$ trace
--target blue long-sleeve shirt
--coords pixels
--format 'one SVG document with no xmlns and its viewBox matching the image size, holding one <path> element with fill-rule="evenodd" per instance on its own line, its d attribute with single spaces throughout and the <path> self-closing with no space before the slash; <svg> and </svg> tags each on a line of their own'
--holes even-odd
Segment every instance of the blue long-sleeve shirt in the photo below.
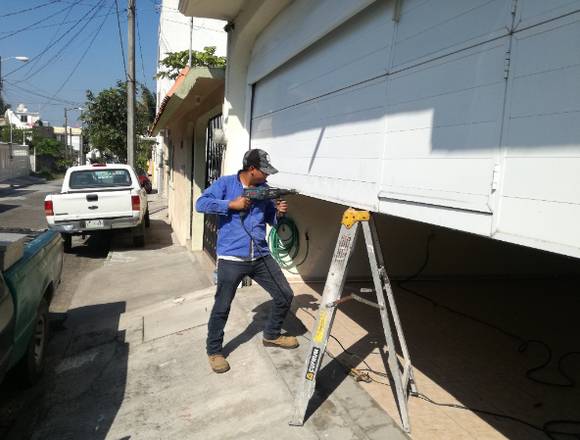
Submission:
<svg viewBox="0 0 580 440">
<path fill-rule="evenodd" d="M 218 215 L 218 226 L 217 255 L 245 258 L 257 258 L 270 254 L 266 238 L 266 224 L 274 225 L 276 221 L 276 205 L 272 200 L 252 201 L 249 210 L 245 211 L 245 215 L 241 216 L 239 211 L 228 209 L 229 202 L 237 198 L 243 194 L 243 186 L 239 178 L 239 174 L 219 177 L 196 201 L 196 210 L 201 213 Z M 265 183 L 258 186 L 268 186 Z"/>
</svg>

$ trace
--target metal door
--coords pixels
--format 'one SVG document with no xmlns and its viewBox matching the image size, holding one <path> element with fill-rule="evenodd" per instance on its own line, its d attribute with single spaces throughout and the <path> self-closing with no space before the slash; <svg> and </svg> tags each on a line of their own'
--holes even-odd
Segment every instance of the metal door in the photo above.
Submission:
<svg viewBox="0 0 580 440">
<path fill-rule="evenodd" d="M 206 129 L 206 171 L 205 188 L 209 187 L 211 184 L 221 176 L 223 155 L 224 151 L 224 145 L 218 144 L 214 141 L 214 130 L 222 127 L 222 115 L 220 114 L 210 119 Z M 211 215 L 205 214 L 204 219 L 203 248 L 215 261 L 217 258 L 216 250 L 217 240 L 217 234 L 218 220 L 217 215 Z"/>
</svg>

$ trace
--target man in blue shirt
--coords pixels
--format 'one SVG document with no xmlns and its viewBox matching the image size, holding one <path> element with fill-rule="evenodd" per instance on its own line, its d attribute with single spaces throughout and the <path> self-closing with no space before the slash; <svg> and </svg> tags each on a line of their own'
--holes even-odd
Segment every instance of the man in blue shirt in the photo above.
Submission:
<svg viewBox="0 0 580 440">
<path fill-rule="evenodd" d="M 271 165 L 268 153 L 260 149 L 253 149 L 246 152 L 243 159 L 243 168 L 236 175 L 222 176 L 205 190 L 196 203 L 196 211 L 208 214 L 215 214 L 219 215 L 217 247 L 218 262 L 217 267 L 217 288 L 214 305 L 210 315 L 206 348 L 210 365 L 215 373 L 223 373 L 231 369 L 222 352 L 224 330 L 237 287 L 245 276 L 251 277 L 272 296 L 273 305 L 263 332 L 263 345 L 292 349 L 299 346 L 296 336 L 280 335 L 283 322 L 290 309 L 293 293 L 279 266 L 270 254 L 266 238 L 266 224 L 275 225 L 278 216 L 283 215 L 287 212 L 287 203 L 283 201 L 275 203 L 271 200 L 251 201 L 242 195 L 244 188 L 265 186 L 268 175 L 276 174 L 277 170 Z"/>
</svg>

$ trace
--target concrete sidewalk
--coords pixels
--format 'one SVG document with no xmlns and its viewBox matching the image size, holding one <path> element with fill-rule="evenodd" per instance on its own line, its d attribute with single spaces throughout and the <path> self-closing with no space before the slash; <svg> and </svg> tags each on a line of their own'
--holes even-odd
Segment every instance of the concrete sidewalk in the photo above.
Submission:
<svg viewBox="0 0 580 440">
<path fill-rule="evenodd" d="M 295 390 L 301 379 L 303 364 L 308 348 L 309 331 L 292 315 L 286 322 L 285 329 L 300 336 L 301 348 L 289 351 L 261 346 L 261 331 L 270 303 L 270 297 L 258 286 L 239 289 L 226 330 L 225 350 L 232 367 L 227 374 L 217 375 L 210 370 L 205 352 L 206 327 L 215 289 L 211 284 L 212 268 L 202 255 L 195 255 L 174 243 L 165 218 L 164 201 L 159 198 L 151 202 L 152 225 L 145 250 L 125 247 L 122 239 L 114 244 L 106 263 L 82 279 L 69 312 L 69 324 L 75 332 L 61 361 L 56 366 L 55 391 L 74 382 L 78 390 L 65 401 L 54 401 L 42 426 L 32 438 L 183 439 L 382 439 L 404 439 L 408 438 L 383 410 L 337 365 L 327 365 L 319 379 L 319 390 L 313 399 L 312 412 L 304 427 L 289 427 Z"/>
</svg>

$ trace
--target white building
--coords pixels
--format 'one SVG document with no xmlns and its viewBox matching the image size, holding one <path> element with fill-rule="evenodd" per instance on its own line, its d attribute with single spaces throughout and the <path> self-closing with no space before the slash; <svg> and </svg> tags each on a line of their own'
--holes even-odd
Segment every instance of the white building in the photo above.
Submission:
<svg viewBox="0 0 580 440">
<path fill-rule="evenodd" d="M 271 179 L 272 184 L 297 188 L 301 193 L 317 199 L 414 220 L 580 258 L 580 105 L 579 1 L 540 2 L 535 0 L 505 1 L 375 1 L 369 0 L 273 1 L 180 0 L 179 8 L 184 14 L 230 20 L 224 121 L 228 144 L 223 172 L 230 173 L 238 169 L 244 151 L 251 146 L 267 149 L 282 171 Z"/>
<path fill-rule="evenodd" d="M 29 128 L 33 127 L 36 123 L 36 122 L 40 120 L 40 113 L 36 112 L 30 112 L 25 105 L 21 103 L 17 107 L 14 113 L 20 121 L 24 125 Z"/>
<path fill-rule="evenodd" d="M 224 30 L 225 22 L 206 18 L 192 18 L 184 16 L 178 9 L 179 0 L 163 0 L 159 6 L 160 10 L 158 33 L 157 72 L 164 70 L 159 67 L 159 62 L 170 53 L 189 49 L 191 44 L 192 50 L 202 51 L 205 47 L 216 46 L 216 55 L 226 56 L 227 35 Z M 159 188 L 163 188 L 162 173 L 159 173 L 159 168 L 162 164 L 164 137 L 162 132 L 157 138 L 158 148 L 154 150 L 153 160 L 155 165 L 153 179 L 155 185 Z M 156 83 L 157 111 L 158 112 L 168 92 L 176 81 L 169 78 L 158 78 Z"/>
</svg>

